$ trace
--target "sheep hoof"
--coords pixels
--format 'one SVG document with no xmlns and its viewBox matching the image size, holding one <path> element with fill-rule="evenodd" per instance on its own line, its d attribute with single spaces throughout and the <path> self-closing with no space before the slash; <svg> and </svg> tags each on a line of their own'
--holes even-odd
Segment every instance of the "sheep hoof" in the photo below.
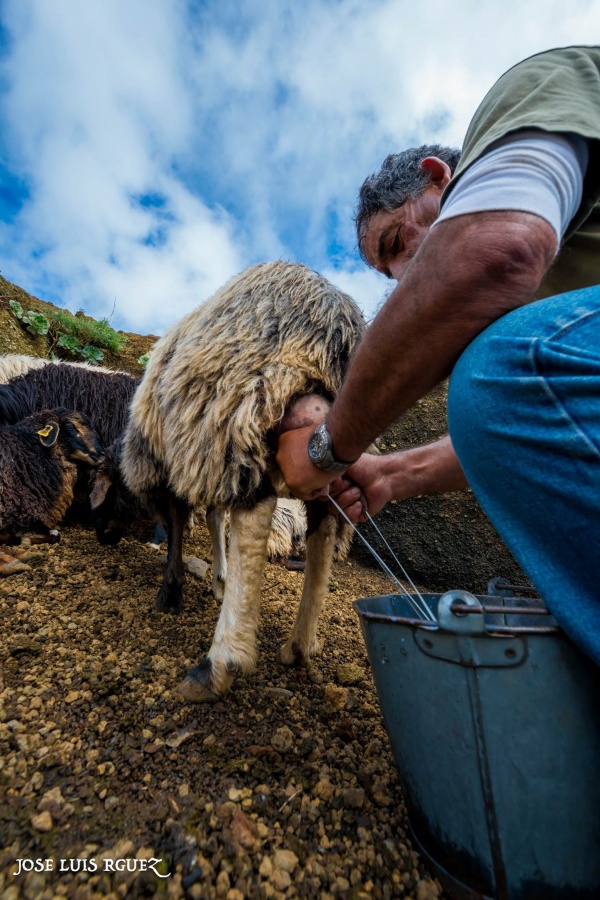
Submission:
<svg viewBox="0 0 600 900">
<path fill-rule="evenodd" d="M 163 584 L 157 595 L 155 602 L 156 609 L 161 612 L 166 612 L 177 615 L 181 613 L 183 604 L 182 593 L 181 588 L 177 588 L 173 591 L 173 586 L 168 586 Z"/>
<path fill-rule="evenodd" d="M 183 696 L 185 700 L 196 703 L 207 702 L 215 702 L 220 699 L 220 695 L 216 693 L 207 685 L 212 683 L 212 666 L 209 659 L 205 659 L 200 664 L 189 671 L 184 679 L 177 688 L 177 692 Z"/>
<path fill-rule="evenodd" d="M 288 641 L 280 650 L 279 655 L 279 659 L 281 663 L 287 666 L 298 666 L 306 664 L 308 658 L 300 647 L 294 642 Z"/>
</svg>

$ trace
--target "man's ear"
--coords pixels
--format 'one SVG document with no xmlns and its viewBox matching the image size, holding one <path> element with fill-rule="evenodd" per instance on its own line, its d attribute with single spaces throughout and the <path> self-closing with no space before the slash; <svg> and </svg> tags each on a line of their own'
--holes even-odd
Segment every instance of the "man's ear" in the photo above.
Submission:
<svg viewBox="0 0 600 900">
<path fill-rule="evenodd" d="M 452 177 L 452 173 L 450 167 L 442 160 L 437 157 L 431 156 L 422 160 L 419 167 L 428 174 L 432 184 L 433 184 L 442 192 L 450 181 Z"/>
</svg>

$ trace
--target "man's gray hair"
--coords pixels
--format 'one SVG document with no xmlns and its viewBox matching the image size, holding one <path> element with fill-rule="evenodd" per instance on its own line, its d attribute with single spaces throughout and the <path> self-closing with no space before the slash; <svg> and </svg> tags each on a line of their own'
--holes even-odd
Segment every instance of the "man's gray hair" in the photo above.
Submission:
<svg viewBox="0 0 600 900">
<path fill-rule="evenodd" d="M 380 210 L 393 211 L 409 200 L 414 199 L 421 195 L 430 181 L 429 173 L 421 169 L 420 163 L 427 157 L 434 156 L 447 163 L 453 174 L 461 155 L 459 150 L 438 145 L 423 145 L 416 148 L 410 148 L 400 153 L 387 155 L 379 171 L 366 178 L 360 189 L 355 219 L 358 247 L 362 257 L 366 261 L 362 249 L 362 241 L 366 233 L 368 223 L 371 217 Z"/>
</svg>

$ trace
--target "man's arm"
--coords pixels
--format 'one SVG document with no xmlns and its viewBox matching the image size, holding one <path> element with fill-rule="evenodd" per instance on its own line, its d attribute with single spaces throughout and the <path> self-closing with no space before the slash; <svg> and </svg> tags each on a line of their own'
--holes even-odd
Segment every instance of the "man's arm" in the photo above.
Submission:
<svg viewBox="0 0 600 900">
<path fill-rule="evenodd" d="M 379 456 L 365 454 L 339 478 L 330 485 L 330 494 L 353 522 L 366 519 L 365 508 L 372 515 L 376 515 L 390 500 L 402 500 L 412 497 L 464 489 L 469 485 L 455 453 L 449 435 L 433 443 Z"/>
<path fill-rule="evenodd" d="M 391 424 L 414 403 L 448 375 L 457 359 L 473 338 L 501 315 L 530 302 L 557 252 L 556 232 L 545 220 L 528 212 L 476 212 L 439 223 L 428 235 L 369 329 L 352 360 L 344 384 L 326 419 L 337 459 L 355 459 Z M 297 432 L 297 445 L 281 447 L 277 459 L 288 486 L 297 496 L 304 497 L 334 480 L 332 476 L 315 468 L 307 458 L 306 436 Z"/>
</svg>

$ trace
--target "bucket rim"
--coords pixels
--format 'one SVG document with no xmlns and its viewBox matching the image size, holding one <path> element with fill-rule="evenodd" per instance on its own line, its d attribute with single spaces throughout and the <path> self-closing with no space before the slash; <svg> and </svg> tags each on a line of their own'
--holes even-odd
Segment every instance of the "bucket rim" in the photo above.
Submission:
<svg viewBox="0 0 600 900">
<path fill-rule="evenodd" d="M 370 601 L 385 600 L 389 598 L 401 598 L 410 596 L 409 592 L 378 595 L 355 599 L 352 603 L 353 607 L 360 619 L 392 625 L 403 625 L 427 631 L 440 631 L 439 621 L 431 622 L 427 620 L 405 615 L 398 615 L 387 612 L 365 609 L 360 605 Z M 502 609 L 503 613 L 508 614 L 529 615 L 545 616 L 554 624 L 536 625 L 508 625 L 486 622 L 484 634 L 488 635 L 525 634 L 558 634 L 563 633 L 547 608 L 521 606 L 517 612 L 511 608 Z M 484 612 L 488 611 L 492 602 L 491 610 L 499 613 L 498 602 L 502 597 L 486 594 L 476 594 L 477 599 L 481 602 Z M 423 599 L 431 601 L 443 597 L 445 592 L 422 593 Z M 535 599 L 533 598 L 517 598 L 521 599 Z"/>
</svg>

